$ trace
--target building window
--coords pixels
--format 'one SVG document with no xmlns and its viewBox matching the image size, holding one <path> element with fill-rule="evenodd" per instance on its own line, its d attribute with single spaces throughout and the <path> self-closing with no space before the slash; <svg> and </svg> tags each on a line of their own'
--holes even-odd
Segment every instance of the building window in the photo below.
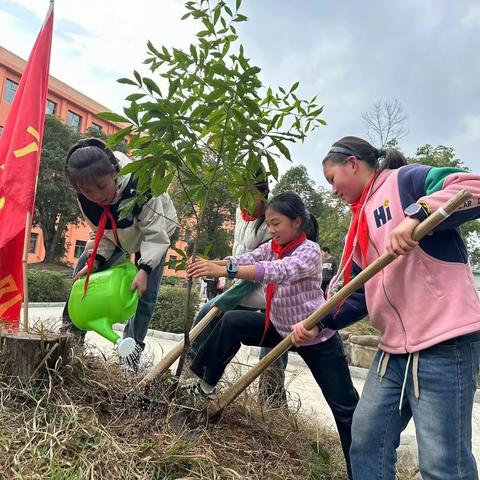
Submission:
<svg viewBox="0 0 480 480">
<path fill-rule="evenodd" d="M 49 114 L 54 115 L 56 112 L 57 105 L 56 103 L 52 101 L 47 99 L 46 106 L 46 114 Z"/>
<path fill-rule="evenodd" d="M 67 122 L 66 122 L 68 126 L 72 127 L 78 131 L 80 130 L 82 117 L 79 115 L 71 111 L 68 111 L 67 118 Z"/>
<path fill-rule="evenodd" d="M 77 240 L 75 244 L 74 257 L 75 258 L 79 258 L 82 254 L 84 251 L 86 245 L 86 241 L 78 240 Z"/>
<path fill-rule="evenodd" d="M 29 246 L 28 253 L 34 254 L 36 251 L 37 244 L 38 238 L 38 233 L 31 233 Z"/>
<path fill-rule="evenodd" d="M 178 256 L 170 255 L 169 259 L 168 268 L 170 270 L 175 270 L 177 257 Z"/>
<path fill-rule="evenodd" d="M 14 97 L 18 87 L 18 83 L 8 79 L 6 79 L 6 82 L 4 96 L 4 100 L 9 103 L 11 103 Z"/>
<path fill-rule="evenodd" d="M 100 125 L 93 122 L 92 121 L 91 128 L 91 129 L 99 131 L 102 131 L 103 129 L 104 128 Z"/>
</svg>

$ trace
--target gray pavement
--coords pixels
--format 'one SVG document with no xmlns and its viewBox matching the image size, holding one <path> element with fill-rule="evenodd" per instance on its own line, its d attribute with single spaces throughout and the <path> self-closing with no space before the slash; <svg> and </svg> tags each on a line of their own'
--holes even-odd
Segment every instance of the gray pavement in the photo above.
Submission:
<svg viewBox="0 0 480 480">
<path fill-rule="evenodd" d="M 286 383 L 291 399 L 292 407 L 300 406 L 302 412 L 316 419 L 320 424 L 335 427 L 332 414 L 310 372 L 299 356 L 294 353 L 290 353 L 288 366 L 286 374 Z M 146 348 L 144 356 L 147 361 L 157 361 L 177 343 L 181 336 L 164 332 L 150 330 L 146 340 Z M 29 308 L 29 318 L 32 325 L 43 323 L 50 328 L 57 328 L 60 324 L 60 319 L 64 304 L 31 304 Z M 398 453 L 400 463 L 411 464 L 418 461 L 413 420 L 402 434 L 401 444 Z M 239 370 L 243 370 L 258 361 L 258 347 L 243 347 L 227 371 L 227 375 L 237 375 Z M 477 391 L 473 417 L 473 450 L 480 468 L 480 392 Z M 92 348 L 97 349 L 108 355 L 113 353 L 113 345 L 109 342 L 94 332 L 88 332 L 85 340 Z M 355 386 L 360 394 L 363 388 L 366 370 L 354 367 L 350 367 Z M 117 326 L 120 330 L 122 325 Z"/>
</svg>

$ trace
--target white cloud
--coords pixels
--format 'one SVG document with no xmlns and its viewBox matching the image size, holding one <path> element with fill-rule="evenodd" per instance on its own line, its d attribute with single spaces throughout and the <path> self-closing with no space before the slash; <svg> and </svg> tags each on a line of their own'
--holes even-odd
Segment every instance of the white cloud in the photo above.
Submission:
<svg viewBox="0 0 480 480">
<path fill-rule="evenodd" d="M 461 20 L 462 25 L 472 28 L 478 29 L 480 26 L 480 5 L 470 5 Z"/>
<path fill-rule="evenodd" d="M 179 21 L 184 12 L 183 2 L 176 0 L 165 1 L 137 0 L 133 3 L 124 2 L 84 0 L 80 2 L 73 2 L 66 0 L 57 0 L 55 4 L 55 19 L 57 26 L 61 25 L 68 28 L 68 22 L 72 22 L 81 26 L 87 33 L 69 32 L 68 38 L 63 35 L 54 35 L 51 58 L 51 74 L 85 94 L 115 110 L 121 110 L 124 98 L 129 91 L 126 87 L 116 84 L 115 80 L 120 77 L 130 76 L 133 69 L 141 69 L 141 63 L 145 59 L 146 43 L 150 38 L 156 46 L 162 45 L 184 47 L 193 41 L 196 28 L 191 21 Z M 37 32 L 31 32 L 29 36 L 16 25 L 9 25 L 5 35 L 4 46 L 25 58 L 29 53 Z M 13 0 L 12 2 L 26 8 L 37 15 L 39 19 L 39 28 L 48 8 L 48 2 L 40 2 L 36 0 Z"/>
</svg>

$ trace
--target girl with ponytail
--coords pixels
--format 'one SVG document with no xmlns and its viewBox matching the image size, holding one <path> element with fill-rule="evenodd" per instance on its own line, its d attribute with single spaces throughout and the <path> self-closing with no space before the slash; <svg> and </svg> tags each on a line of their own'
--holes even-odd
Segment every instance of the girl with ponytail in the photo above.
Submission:
<svg viewBox="0 0 480 480">
<path fill-rule="evenodd" d="M 355 137 L 344 137 L 333 145 L 323 161 L 324 176 L 332 186 L 333 193 L 351 205 L 352 219 L 347 236 L 339 275 L 331 283 L 350 280 L 353 265 L 363 268 L 375 261 L 385 250 L 398 258 L 366 283 L 364 289 L 355 293 L 322 323 L 331 329 L 339 329 L 368 315 L 373 324 L 379 331 L 379 349 L 370 370 L 354 417 L 352 429 L 353 439 L 350 452 L 354 480 L 395 480 L 396 451 L 402 431 L 412 417 L 416 428 L 421 474 L 424 480 L 479 479 L 471 447 L 472 425 L 472 410 L 480 358 L 480 305 L 466 250 L 458 229 L 462 223 L 480 217 L 480 176 L 451 168 L 438 168 L 407 163 L 405 157 L 395 149 L 377 149 L 365 140 Z M 417 242 L 412 239 L 412 232 L 418 224 L 460 190 L 465 188 L 472 192 L 473 198 L 443 222 L 432 234 Z"/>
</svg>

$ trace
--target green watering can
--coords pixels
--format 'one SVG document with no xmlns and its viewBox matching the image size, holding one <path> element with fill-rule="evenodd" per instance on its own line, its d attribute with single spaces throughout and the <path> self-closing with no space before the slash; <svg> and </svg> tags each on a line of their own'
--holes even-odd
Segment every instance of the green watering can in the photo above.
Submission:
<svg viewBox="0 0 480 480">
<path fill-rule="evenodd" d="M 130 262 L 126 262 L 103 271 L 91 274 L 87 293 L 84 297 L 85 276 L 74 282 L 68 302 L 68 312 L 73 324 L 78 328 L 85 331 L 93 331 L 115 344 L 119 355 L 124 357 L 134 352 L 135 348 L 135 340 L 131 338 L 122 339 L 111 327 L 116 323 L 125 323 L 135 314 L 138 303 L 138 292 L 130 293 L 131 284 L 137 272 L 137 268 Z"/>
</svg>

